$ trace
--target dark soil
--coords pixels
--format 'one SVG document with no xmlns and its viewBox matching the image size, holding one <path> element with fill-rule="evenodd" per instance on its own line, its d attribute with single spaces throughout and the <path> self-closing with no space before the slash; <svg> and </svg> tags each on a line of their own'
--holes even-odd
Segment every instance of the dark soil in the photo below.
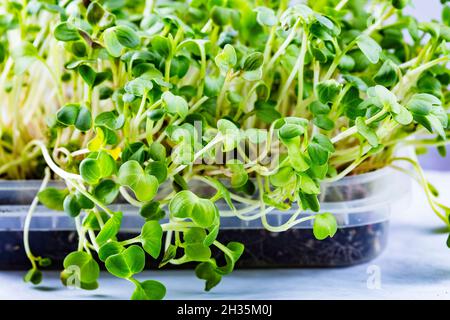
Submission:
<svg viewBox="0 0 450 320">
<path fill-rule="evenodd" d="M 223 243 L 231 241 L 238 241 L 245 244 L 245 251 L 237 265 L 238 268 L 308 267 L 327 267 L 348 266 L 369 261 L 379 255 L 386 245 L 388 233 L 388 222 L 339 229 L 333 238 L 319 241 L 314 238 L 311 229 L 293 229 L 280 233 L 272 233 L 262 229 L 221 229 L 218 240 Z M 31 249 L 35 255 L 52 258 L 53 263 L 50 269 L 62 269 L 62 262 L 65 255 L 77 249 L 77 234 L 73 231 L 30 231 L 30 237 Z M 19 231 L 0 231 L 0 270 L 27 270 L 30 266 L 23 248 L 23 234 Z M 121 233 L 119 238 L 128 239 L 137 235 Z M 154 268 L 158 265 L 154 262 L 148 264 L 148 268 Z M 187 268 L 194 266 L 191 264 L 180 267 Z"/>
</svg>

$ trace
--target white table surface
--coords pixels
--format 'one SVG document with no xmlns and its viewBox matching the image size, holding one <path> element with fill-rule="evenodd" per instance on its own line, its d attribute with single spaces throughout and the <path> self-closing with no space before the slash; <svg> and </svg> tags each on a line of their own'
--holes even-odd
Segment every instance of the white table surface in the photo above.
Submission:
<svg viewBox="0 0 450 320">
<path fill-rule="evenodd" d="M 261 270 L 238 270 L 223 278 L 222 282 L 209 293 L 203 292 L 203 281 L 197 280 L 192 271 L 147 271 L 137 278 L 142 279 L 154 279 L 162 281 L 167 287 L 167 299 L 450 299 L 450 251 L 445 244 L 447 234 L 443 232 L 442 224 L 430 209 L 417 185 L 414 184 L 410 208 L 392 214 L 388 248 L 380 257 L 366 264 L 346 268 L 326 269 L 283 269 Z M 133 289 L 132 285 L 126 281 L 112 277 L 105 273 L 101 276 L 99 289 L 95 291 L 86 291 L 75 289 L 68 289 L 61 286 L 58 272 L 44 272 L 44 281 L 37 288 L 22 282 L 23 272 L 2 272 L 0 274 L 0 299 L 129 299 Z M 427 172 L 429 179 L 440 189 L 442 198 L 450 205 L 450 173 Z M 374 270 L 381 288 L 374 288 L 372 279 Z"/>
</svg>

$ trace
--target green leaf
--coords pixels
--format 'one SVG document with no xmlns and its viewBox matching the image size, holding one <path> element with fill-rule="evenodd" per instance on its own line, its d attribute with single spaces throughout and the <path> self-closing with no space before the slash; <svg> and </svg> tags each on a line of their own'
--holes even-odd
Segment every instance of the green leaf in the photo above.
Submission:
<svg viewBox="0 0 450 320">
<path fill-rule="evenodd" d="M 155 110 L 151 110 L 147 111 L 147 118 L 148 118 L 153 121 L 157 121 L 163 118 L 166 113 L 166 111 L 162 109 L 157 109 Z"/>
<path fill-rule="evenodd" d="M 295 175 L 295 171 L 289 166 L 284 166 L 286 167 L 281 167 L 276 173 L 270 176 L 269 177 L 270 182 L 273 186 L 278 187 L 283 187 L 289 184 L 294 181 Z"/>
<path fill-rule="evenodd" d="M 240 160 L 236 159 L 232 159 L 228 161 L 227 162 L 226 166 L 230 169 L 231 173 L 231 186 L 236 189 L 239 188 L 243 186 L 247 183 L 248 179 L 248 174 L 244 167 L 243 163 Z"/>
<path fill-rule="evenodd" d="M 115 241 L 111 241 L 111 242 L 104 243 L 100 248 L 98 254 L 100 260 L 104 262 L 105 262 L 108 257 L 121 253 L 125 249 L 119 242 Z"/>
<path fill-rule="evenodd" d="M 81 106 L 77 104 L 67 104 L 58 110 L 56 117 L 59 123 L 64 126 L 75 126 L 79 130 L 84 132 L 89 130 L 92 126 L 92 118 L 91 113 L 85 106 Z"/>
<path fill-rule="evenodd" d="M 447 238 L 446 244 L 449 249 L 450 247 L 450 233 L 449 236 Z"/>
<path fill-rule="evenodd" d="M 96 159 L 98 163 L 99 169 L 100 167 L 101 177 L 103 178 L 111 176 L 116 173 L 117 170 L 116 163 L 113 157 L 107 152 L 103 150 L 99 152 L 98 153 Z"/>
<path fill-rule="evenodd" d="M 203 243 L 207 235 L 205 230 L 201 228 L 196 227 L 194 228 L 190 228 L 188 231 L 184 232 L 183 237 L 184 241 L 189 244 L 199 243 Z"/>
<path fill-rule="evenodd" d="M 187 73 L 189 69 L 191 61 L 188 57 L 182 55 L 173 57 L 172 62 L 171 60 L 170 76 L 176 76 L 180 79 L 184 77 Z"/>
<path fill-rule="evenodd" d="M 319 98 L 320 102 L 324 103 L 333 102 L 334 100 L 341 90 L 341 85 L 335 80 L 328 80 L 320 83 L 316 86 L 317 94 Z"/>
<path fill-rule="evenodd" d="M 347 82 L 348 83 L 352 84 L 353 86 L 362 91 L 366 91 L 368 87 L 366 83 L 359 77 L 348 74 L 344 74 L 343 77 Z"/>
<path fill-rule="evenodd" d="M 370 37 L 368 35 L 362 34 L 358 37 L 357 43 L 358 47 L 372 64 L 376 64 L 379 60 L 382 49 L 378 43 Z"/>
<path fill-rule="evenodd" d="M 256 21 L 262 26 L 269 26 L 269 27 L 273 26 L 277 24 L 278 20 L 273 10 L 266 7 L 258 7 L 253 10 L 257 12 Z"/>
<path fill-rule="evenodd" d="M 324 115 L 317 115 L 313 120 L 314 125 L 324 130 L 329 131 L 333 129 L 334 129 L 335 124 L 334 123 L 331 119 Z"/>
<path fill-rule="evenodd" d="M 445 5 L 442 11 L 442 21 L 448 26 L 450 26 L 450 5 L 446 4 L 448 5 Z"/>
<path fill-rule="evenodd" d="M 103 36 L 105 47 L 107 51 L 111 56 L 116 57 L 120 57 L 123 48 L 116 35 L 115 30 L 114 28 L 108 28 L 103 34 Z"/>
<path fill-rule="evenodd" d="M 90 209 L 94 208 L 95 205 L 94 202 L 87 197 L 83 194 L 78 191 L 75 194 L 77 201 L 82 210 L 83 209 Z"/>
<path fill-rule="evenodd" d="M 28 283 L 29 282 L 33 284 L 33 285 L 37 285 L 41 283 L 42 281 L 43 275 L 41 271 L 37 269 L 33 268 L 29 270 L 24 277 L 23 280 Z"/>
<path fill-rule="evenodd" d="M 66 286 L 75 286 L 84 290 L 96 290 L 99 286 L 97 281 L 89 282 L 90 283 L 80 281 L 79 278 L 80 278 L 78 272 L 75 271 L 77 270 L 68 269 L 70 270 L 63 270 L 60 275 L 61 282 Z"/>
<path fill-rule="evenodd" d="M 255 105 L 256 117 L 262 121 L 266 123 L 270 124 L 277 120 L 281 118 L 281 116 L 280 112 L 276 110 L 274 106 L 268 103 L 258 103 L 258 101 Z"/>
<path fill-rule="evenodd" d="M 221 134 L 222 134 L 225 139 L 223 143 L 223 148 L 224 152 L 227 152 L 232 150 L 236 148 L 241 138 L 241 135 L 238 128 L 237 127 L 234 123 L 226 119 L 221 119 L 217 121 L 217 128 Z"/>
<path fill-rule="evenodd" d="M 426 75 L 421 77 L 417 83 L 417 87 L 420 92 L 431 94 L 437 97 L 442 97 L 442 87 L 441 83 L 437 77 L 430 75 Z"/>
<path fill-rule="evenodd" d="M 301 204 L 302 209 L 305 210 L 311 209 L 314 212 L 318 212 L 320 209 L 320 204 L 318 198 L 316 194 L 307 194 L 300 191 L 299 196 Z"/>
<path fill-rule="evenodd" d="M 298 179 L 298 184 L 302 192 L 306 194 L 319 194 L 320 192 L 320 188 L 318 184 L 308 175 L 304 173 L 297 173 Z"/>
<path fill-rule="evenodd" d="M 344 55 L 341 59 L 339 63 L 339 68 L 344 71 L 351 71 L 355 66 L 355 61 L 352 57 L 348 55 Z"/>
<path fill-rule="evenodd" d="M 136 78 L 126 83 L 124 88 L 127 93 L 130 93 L 138 97 L 142 97 L 145 93 L 150 91 L 153 87 L 153 85 L 152 81 L 142 78 Z"/>
<path fill-rule="evenodd" d="M 137 142 L 126 145 L 122 153 L 121 157 L 124 162 L 131 160 L 134 160 L 142 164 L 148 159 L 148 154 L 146 146 L 141 142 Z"/>
<path fill-rule="evenodd" d="M 115 237 L 119 231 L 121 226 L 123 216 L 122 212 L 116 212 L 112 217 L 108 219 L 103 227 L 96 237 L 96 240 L 99 245 L 102 245 L 107 241 Z"/>
<path fill-rule="evenodd" d="M 333 80 L 329 80 L 322 82 L 317 85 L 316 88 L 319 100 L 323 103 L 325 104 L 329 102 L 333 102 L 337 95 L 339 94 L 341 86 L 337 81 Z"/>
<path fill-rule="evenodd" d="M 328 237 L 333 237 L 335 234 L 337 230 L 337 225 L 336 218 L 330 213 L 324 213 L 322 214 L 317 214 L 315 217 L 313 227 L 313 231 L 314 235 L 318 240 L 322 240 Z"/>
<path fill-rule="evenodd" d="M 199 199 L 195 205 L 191 214 L 191 217 L 194 223 L 201 227 L 206 228 L 213 226 L 216 223 L 219 216 L 219 212 L 216 206 L 211 200 L 207 199 Z"/>
<path fill-rule="evenodd" d="M 86 228 L 95 231 L 100 231 L 100 226 L 99 221 L 96 214 L 95 213 L 91 211 L 92 212 L 88 212 L 87 216 L 84 218 L 82 226 Z M 106 221 L 110 218 L 109 217 L 107 213 L 101 210 L 98 214 L 102 221 Z"/>
<path fill-rule="evenodd" d="M 88 85 L 88 86 L 92 87 L 95 81 L 96 73 L 90 66 L 86 65 L 82 65 L 78 67 L 78 72 L 83 79 Z"/>
<path fill-rule="evenodd" d="M 313 163 L 311 163 L 311 177 L 315 177 L 315 178 L 320 180 L 324 179 L 327 175 L 329 170 L 329 166 L 328 163 L 322 164 L 324 165 L 320 165 Z"/>
<path fill-rule="evenodd" d="M 431 113 L 431 112 L 435 106 L 440 106 L 441 102 L 438 98 L 434 96 L 429 94 L 422 93 L 420 94 L 414 94 L 408 102 L 406 106 L 413 114 L 418 115 L 425 116 Z"/>
<path fill-rule="evenodd" d="M 39 257 L 38 260 L 38 262 L 39 266 L 43 267 L 47 267 L 51 265 L 52 264 L 52 260 L 49 258 L 43 258 Z"/>
<path fill-rule="evenodd" d="M 393 7 L 400 10 L 406 7 L 406 5 L 408 5 L 410 1 L 408 0 L 392 0 L 392 3 Z"/>
<path fill-rule="evenodd" d="M 439 119 L 439 118 L 434 115 L 430 114 L 431 115 L 426 116 L 426 118 L 433 129 L 441 138 L 445 140 L 447 139 L 443 124 L 442 123 Z"/>
<path fill-rule="evenodd" d="M 228 24 L 230 20 L 232 10 L 228 8 L 215 5 L 216 6 L 213 6 L 210 12 L 211 18 L 211 19 L 216 25 L 220 26 L 224 26 Z"/>
<path fill-rule="evenodd" d="M 118 174 L 118 181 L 121 185 L 126 186 L 133 190 L 136 197 L 139 201 L 148 201 L 152 200 L 156 193 L 158 189 L 159 185 L 157 178 L 145 172 L 137 161 L 133 160 L 130 160 L 121 165 Z"/>
<path fill-rule="evenodd" d="M 68 22 L 62 22 L 55 27 L 54 31 L 54 35 L 57 40 L 66 42 L 71 41 L 76 41 L 80 39 L 81 38 L 77 28 L 75 26 Z"/>
<path fill-rule="evenodd" d="M 75 195 L 68 194 L 66 197 L 63 204 L 64 210 L 68 215 L 72 217 L 76 217 L 80 214 L 81 210 L 81 207 Z"/>
<path fill-rule="evenodd" d="M 166 150 L 164 146 L 160 143 L 158 142 L 154 142 L 150 145 L 149 152 L 150 158 L 154 160 L 155 161 L 165 162 L 166 158 Z"/>
<path fill-rule="evenodd" d="M 144 250 L 151 256 L 155 259 L 157 259 L 160 253 L 161 249 L 163 231 L 158 221 L 152 220 L 146 222 L 142 228 L 141 233 L 141 240 Z"/>
<path fill-rule="evenodd" d="M 162 300 L 166 293 L 166 289 L 164 285 L 157 281 L 153 280 L 148 280 L 143 282 L 136 284 L 136 288 L 131 298 L 133 300 Z"/>
<path fill-rule="evenodd" d="M 89 66 L 84 64 L 78 67 L 78 72 L 83 79 L 88 85 L 88 86 L 92 88 L 99 85 L 106 80 L 111 77 L 111 76 L 110 72 L 97 72 Z"/>
<path fill-rule="evenodd" d="M 243 72 L 243 74 L 242 76 L 245 80 L 250 81 L 257 81 L 262 79 L 262 69 L 260 68 L 253 71 L 249 71 Z"/>
<path fill-rule="evenodd" d="M 290 204 L 283 202 L 281 202 L 276 199 L 275 199 L 267 194 L 263 194 L 263 199 L 264 203 L 270 206 L 272 206 L 280 210 L 284 211 L 289 209 L 290 208 Z"/>
<path fill-rule="evenodd" d="M 203 242 L 203 245 L 206 246 L 211 246 L 213 243 L 217 238 L 219 232 L 220 226 L 220 219 L 218 215 L 215 222 L 208 230 L 208 234 L 205 238 Z"/>
<path fill-rule="evenodd" d="M 304 134 L 304 128 L 301 126 L 294 124 L 287 123 L 280 128 L 279 133 L 279 137 L 284 140 L 289 140 L 300 136 Z"/>
<path fill-rule="evenodd" d="M 163 267 L 165 265 L 170 262 L 170 260 L 176 258 L 177 248 L 175 245 L 170 244 L 165 253 L 159 265 L 159 268 Z"/>
<path fill-rule="evenodd" d="M 85 158 L 80 164 L 80 169 L 79 169 L 81 177 L 83 178 L 83 180 L 89 184 L 94 185 L 98 183 L 102 176 L 101 174 L 101 170 L 98 164 L 96 159 L 89 158 Z"/>
<path fill-rule="evenodd" d="M 77 251 L 69 254 L 64 260 L 63 265 L 66 271 L 72 274 L 77 277 L 79 281 L 86 283 L 91 283 L 96 282 L 99 276 L 100 272 L 99 267 L 97 263 L 90 254 L 82 251 Z"/>
<path fill-rule="evenodd" d="M 320 101 L 313 101 L 309 106 L 310 112 L 317 116 L 318 115 L 325 115 L 329 114 L 331 110 L 328 104 L 321 103 Z"/>
<path fill-rule="evenodd" d="M 262 65 L 264 61 L 264 57 L 262 53 L 258 52 L 253 52 L 245 57 L 243 60 L 242 66 L 242 70 L 247 72 L 250 71 L 254 71 L 260 68 Z"/>
<path fill-rule="evenodd" d="M 116 27 L 115 27 L 114 31 L 118 41 L 123 47 L 130 48 L 135 48 L 139 45 L 140 41 L 139 37 L 135 31 L 130 27 L 125 25 L 120 25 Z"/>
<path fill-rule="evenodd" d="M 182 176 L 178 174 L 176 174 L 173 178 L 173 186 L 176 191 L 184 190 L 188 190 L 189 188 L 188 184 Z"/>
<path fill-rule="evenodd" d="M 231 198 L 231 196 L 230 191 L 226 188 L 224 184 L 214 178 L 206 177 L 214 186 L 217 190 L 217 192 L 225 201 L 229 207 L 233 210 L 235 209 L 235 207 Z"/>
<path fill-rule="evenodd" d="M 189 244 L 185 246 L 185 253 L 188 258 L 193 261 L 197 261 L 201 262 L 209 260 L 211 256 L 211 252 L 210 248 L 206 246 L 202 243 L 197 243 L 193 244 Z"/>
<path fill-rule="evenodd" d="M 0 64 L 4 62 L 6 58 L 6 49 L 4 44 L 0 42 Z"/>
<path fill-rule="evenodd" d="M 179 218 L 189 218 L 200 227 L 207 228 L 214 224 L 218 215 L 218 209 L 211 200 L 205 199 L 200 198 L 190 191 L 184 190 L 176 194 L 171 200 L 169 204 L 169 210 L 172 217 Z"/>
<path fill-rule="evenodd" d="M 37 196 L 38 196 L 39 201 L 45 206 L 50 209 L 60 211 L 64 211 L 64 200 L 68 193 L 69 193 L 67 189 L 60 190 L 52 187 L 49 187 L 39 192 Z"/>
<path fill-rule="evenodd" d="M 100 23 L 105 13 L 105 11 L 101 5 L 96 1 L 90 3 L 87 9 L 86 16 L 88 22 L 92 25 L 96 25 Z"/>
<path fill-rule="evenodd" d="M 152 47 L 160 56 L 165 57 L 170 57 L 173 55 L 173 51 L 171 41 L 167 38 L 164 37 L 160 35 L 157 35 L 152 38 L 150 42 Z"/>
<path fill-rule="evenodd" d="M 383 64 L 382 66 L 375 75 L 373 79 L 376 83 L 382 85 L 386 87 L 388 87 L 392 86 L 397 83 L 398 79 L 398 68 L 396 64 L 390 60 L 386 60 Z"/>
<path fill-rule="evenodd" d="M 399 106 L 399 112 L 393 116 L 394 120 L 400 124 L 402 125 L 406 125 L 410 124 L 413 120 L 413 116 L 412 115 L 408 109 L 400 105 Z"/>
<path fill-rule="evenodd" d="M 115 111 L 107 111 L 101 113 L 97 115 L 94 122 L 96 126 L 103 126 L 111 130 L 118 130 L 122 128 L 125 122 L 125 118 L 123 114 L 119 114 Z"/>
<path fill-rule="evenodd" d="M 234 47 L 228 44 L 224 46 L 224 48 L 215 58 L 215 63 L 222 73 L 226 73 L 227 72 L 235 66 L 237 62 L 237 58 L 236 53 Z"/>
<path fill-rule="evenodd" d="M 355 121 L 358 133 L 362 135 L 369 143 L 371 146 L 375 147 L 379 145 L 378 137 L 377 136 L 375 132 L 368 126 L 367 125 L 363 117 L 358 117 Z"/>
<path fill-rule="evenodd" d="M 115 276 L 121 278 L 129 278 L 135 274 L 142 272 L 144 268 L 145 264 L 145 254 L 142 248 L 136 245 L 133 245 L 119 253 L 108 257 L 105 262 L 105 266 L 108 271 Z"/>
<path fill-rule="evenodd" d="M 236 262 L 237 262 L 244 251 L 244 245 L 238 242 L 229 242 L 226 246 L 228 250 L 224 251 L 225 255 L 226 265 L 218 268 L 218 272 L 223 275 L 230 274 L 233 270 Z"/>
<path fill-rule="evenodd" d="M 92 126 L 92 118 L 91 113 L 86 107 L 82 106 L 81 106 L 74 125 L 77 129 L 83 132 L 88 131 Z"/>
<path fill-rule="evenodd" d="M 312 161 L 319 166 L 327 163 L 330 155 L 334 151 L 334 147 L 329 138 L 321 134 L 316 134 L 311 141 L 308 146 L 308 153 Z"/>
<path fill-rule="evenodd" d="M 102 180 L 99 184 L 95 186 L 93 190 L 93 194 L 98 200 L 107 205 L 113 203 L 114 201 L 117 197 L 119 193 L 119 188 L 120 186 L 113 181 L 111 180 Z"/>
<path fill-rule="evenodd" d="M 195 268 L 195 272 L 196 276 L 200 279 L 206 280 L 205 287 L 205 291 L 209 291 L 218 284 L 221 280 L 222 276 L 218 273 L 217 273 L 215 264 L 214 264 L 210 262 L 202 262 Z"/>
<path fill-rule="evenodd" d="M 165 216 L 165 211 L 160 208 L 160 203 L 157 201 L 152 201 L 143 205 L 139 210 L 139 214 L 148 221 L 149 220 L 153 220 L 158 221 L 164 218 Z"/>
<path fill-rule="evenodd" d="M 77 119 L 80 108 L 80 106 L 76 104 L 68 104 L 63 107 L 57 112 L 57 120 L 62 124 L 66 126 L 74 125 Z"/>
<path fill-rule="evenodd" d="M 163 93 L 162 98 L 166 109 L 168 113 L 173 115 L 177 115 L 181 118 L 185 118 L 187 116 L 189 108 L 188 109 L 188 104 L 184 98 L 180 96 L 177 96 L 173 94 L 169 91 L 167 91 Z"/>
</svg>

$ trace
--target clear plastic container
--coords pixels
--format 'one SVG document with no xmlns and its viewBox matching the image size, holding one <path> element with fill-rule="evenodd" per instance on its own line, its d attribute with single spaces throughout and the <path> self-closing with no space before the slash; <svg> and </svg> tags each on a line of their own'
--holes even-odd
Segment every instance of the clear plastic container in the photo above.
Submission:
<svg viewBox="0 0 450 320">
<path fill-rule="evenodd" d="M 330 184 L 321 184 L 321 212 L 332 212 L 338 221 L 339 229 L 334 237 L 320 241 L 315 239 L 312 233 L 312 221 L 299 224 L 284 232 L 270 232 L 263 228 L 260 219 L 244 220 L 234 217 L 222 217 L 219 238 L 221 242 L 236 241 L 243 242 L 246 248 L 237 267 L 320 267 L 347 266 L 368 261 L 379 255 L 387 244 L 389 220 L 390 213 L 403 205 L 410 195 L 411 181 L 406 175 L 391 168 L 386 168 L 370 173 L 354 176 L 349 176 Z M 25 217 L 30 204 L 40 185 L 41 181 L 0 181 L 0 269 L 25 269 L 29 267 L 23 248 L 22 233 Z M 73 219 L 61 212 L 56 212 L 38 205 L 31 223 L 30 234 L 31 248 L 35 254 L 51 258 L 54 262 L 53 267 L 60 268 L 65 255 L 76 249 L 77 237 Z M 136 208 L 122 203 L 111 206 L 114 211 L 123 211 L 124 215 L 120 238 L 136 236 L 144 222 L 137 212 Z M 267 214 L 268 224 L 275 226 L 279 226 L 288 220 L 293 211 L 280 211 L 274 210 Z M 208 192 L 208 188 L 192 185 L 196 192 Z M 219 209 L 226 210 L 225 204 L 219 203 Z M 63 186 L 63 183 L 51 182 L 55 186 Z M 305 212 L 302 216 L 315 213 Z"/>
</svg>

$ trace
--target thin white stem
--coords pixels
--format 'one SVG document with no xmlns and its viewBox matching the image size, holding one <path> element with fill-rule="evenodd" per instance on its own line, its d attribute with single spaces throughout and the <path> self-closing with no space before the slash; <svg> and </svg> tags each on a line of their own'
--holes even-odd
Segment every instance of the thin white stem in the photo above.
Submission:
<svg viewBox="0 0 450 320">
<path fill-rule="evenodd" d="M 32 253 L 30 248 L 29 241 L 29 235 L 31 220 L 34 212 L 36 208 L 39 201 L 37 194 L 33 200 L 30 206 L 25 219 L 24 224 L 23 238 L 24 248 L 25 252 L 33 267 L 36 268 L 35 258 Z M 45 170 L 45 175 L 40 187 L 38 193 L 45 189 L 47 185 L 50 178 L 50 171 L 47 167 Z"/>
<path fill-rule="evenodd" d="M 125 200 L 131 204 L 136 207 L 142 207 L 143 205 L 143 203 L 133 198 L 124 187 L 120 187 L 119 190 L 120 194 L 125 198 Z"/>
<path fill-rule="evenodd" d="M 334 144 L 348 137 L 357 133 L 357 128 L 356 126 L 352 126 L 352 127 L 342 132 L 336 136 L 331 139 L 331 142 Z M 381 111 L 364 122 L 368 125 L 376 121 L 384 116 L 387 112 L 388 111 Z"/>
<path fill-rule="evenodd" d="M 81 181 L 83 180 L 81 176 L 77 174 L 70 173 L 65 171 L 56 165 L 50 155 L 47 148 L 43 142 L 39 140 L 36 140 L 31 143 L 37 146 L 41 149 L 43 156 L 47 164 L 52 170 L 54 172 L 59 176 L 64 179 L 71 179 Z"/>
<path fill-rule="evenodd" d="M 224 137 L 219 134 L 204 147 L 201 150 L 194 154 L 193 160 L 192 163 L 195 163 L 196 160 L 205 153 L 211 149 L 217 144 L 223 141 L 224 139 Z M 171 176 L 173 176 L 185 169 L 188 165 L 182 165 L 177 168 L 171 173 Z"/>
<path fill-rule="evenodd" d="M 348 0 L 342 0 L 335 6 L 335 10 L 337 11 L 340 11 L 348 2 Z"/>
<path fill-rule="evenodd" d="M 297 20 L 287 37 L 283 43 L 272 57 L 268 63 L 266 71 L 267 70 L 273 69 L 272 68 L 274 64 L 277 60 L 285 51 L 294 38 L 297 31 L 297 29 L 300 24 L 300 20 Z"/>
</svg>

